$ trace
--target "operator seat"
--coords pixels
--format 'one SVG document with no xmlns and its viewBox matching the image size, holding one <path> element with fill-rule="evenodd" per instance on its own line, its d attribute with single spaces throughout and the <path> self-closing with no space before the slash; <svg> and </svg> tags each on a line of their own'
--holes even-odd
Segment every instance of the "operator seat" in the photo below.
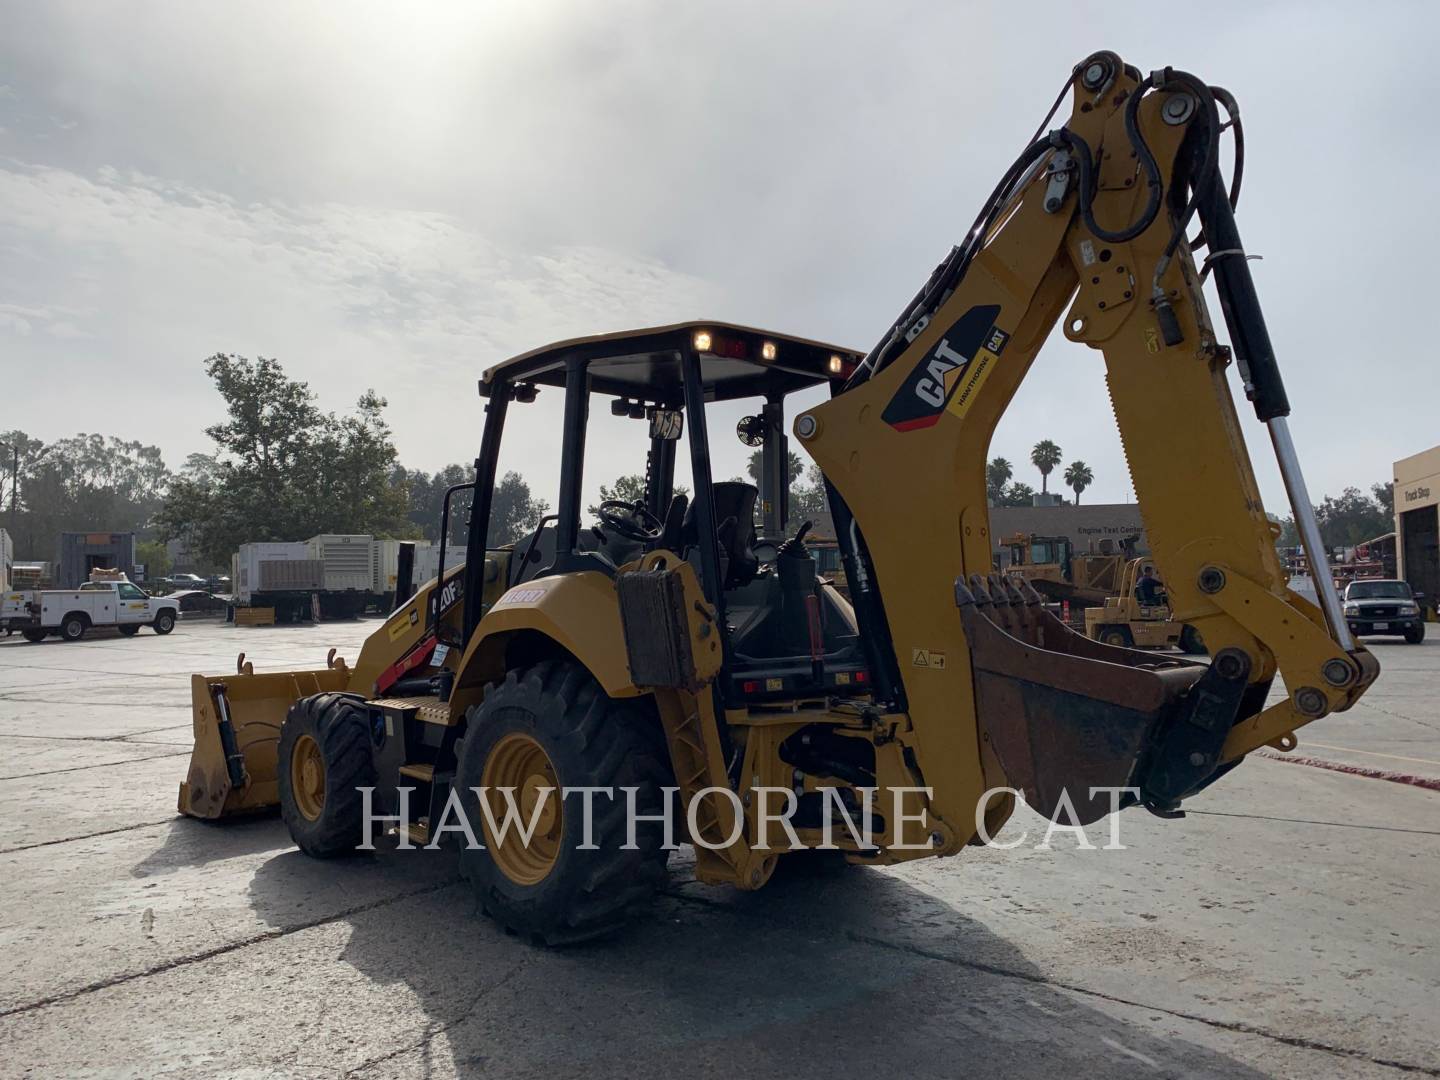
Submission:
<svg viewBox="0 0 1440 1080">
<path fill-rule="evenodd" d="M 746 585 L 755 578 L 760 564 L 753 547 L 756 536 L 754 512 L 759 490 L 753 485 L 736 481 L 714 482 L 711 487 L 719 552 L 722 589 L 728 591 Z M 692 501 L 686 511 L 681 534 L 686 546 L 694 546 L 700 541 L 695 512 L 696 504 Z"/>
</svg>

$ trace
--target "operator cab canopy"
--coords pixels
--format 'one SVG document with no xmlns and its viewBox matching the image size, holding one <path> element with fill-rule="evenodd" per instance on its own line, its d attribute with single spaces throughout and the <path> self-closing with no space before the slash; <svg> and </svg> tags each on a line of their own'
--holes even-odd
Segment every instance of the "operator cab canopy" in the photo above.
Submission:
<svg viewBox="0 0 1440 1080">
<path fill-rule="evenodd" d="M 858 352 L 809 339 L 716 321 L 691 322 L 566 340 L 519 355 L 484 372 L 479 391 L 490 400 L 478 483 L 490 486 L 507 403 L 532 401 L 538 387 L 559 387 L 564 395 L 560 489 L 557 510 L 514 545 L 507 582 L 509 586 L 553 574 L 592 570 L 612 575 L 648 550 L 672 550 L 695 567 L 708 599 L 720 610 L 727 641 L 726 697 L 752 699 L 758 693 L 806 690 L 864 681 L 853 615 L 832 589 L 817 590 L 814 564 L 802 538 L 792 538 L 783 559 L 776 544 L 787 526 L 789 452 L 782 400 L 794 392 L 827 385 L 837 393 L 864 357 Z M 612 413 L 650 421 L 644 497 L 631 504 L 613 499 L 598 506 L 599 525 L 581 525 L 585 435 L 591 394 L 612 396 Z M 745 445 L 761 449 L 761 485 L 712 478 L 706 404 L 759 398 L 760 414 L 744 418 L 736 432 Z M 674 492 L 675 457 L 687 448 L 695 490 L 690 497 Z M 472 515 L 472 545 L 489 526 Z"/>
<path fill-rule="evenodd" d="M 497 379 L 517 384 L 564 387 L 568 362 L 577 358 L 585 362 L 593 392 L 676 406 L 684 405 L 683 357 L 689 350 L 698 355 L 704 402 L 757 397 L 782 397 L 798 390 L 847 378 L 863 357 L 857 352 L 817 341 L 716 321 L 696 321 L 571 339 L 525 352 L 485 371 L 480 390 L 485 397 Z"/>
</svg>

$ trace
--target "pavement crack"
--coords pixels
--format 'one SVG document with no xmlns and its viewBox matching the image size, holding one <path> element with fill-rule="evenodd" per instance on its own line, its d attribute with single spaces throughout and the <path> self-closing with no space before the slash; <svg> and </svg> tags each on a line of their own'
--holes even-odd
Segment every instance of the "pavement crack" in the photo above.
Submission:
<svg viewBox="0 0 1440 1080">
<path fill-rule="evenodd" d="M 30 773 L 0 776 L 0 781 L 29 779 L 92 769 L 109 768 L 128 764 L 189 755 L 190 751 L 181 750 L 109 762 L 78 766 Z"/>
<path fill-rule="evenodd" d="M 0 855 L 7 855 L 62 844 L 76 842 L 93 838 L 164 825 L 176 820 L 178 815 L 173 813 L 165 819 L 145 822 L 74 836 L 70 836 L 2 849 L 0 849 Z"/>
<path fill-rule="evenodd" d="M 1395 826 L 1374 825 L 1349 822 L 1328 821 L 1315 819 L 1304 819 L 1289 817 L 1231 812 L 1192 810 L 1186 812 L 1195 816 L 1212 816 L 1287 823 L 1318 825 L 1365 830 L 1380 831 L 1433 836 L 1440 836 L 1440 830 L 1413 829 Z"/>
<path fill-rule="evenodd" d="M 902 953 L 994 976 L 1047 987 L 1086 997 L 1162 1014 L 1221 1030 L 1262 1038 L 1299 1049 L 1320 1052 L 1425 1076 L 1440 1077 L 1440 1068 L 1392 1059 L 1375 1057 L 1363 1051 L 1296 1036 L 1285 1035 L 1239 1021 L 1229 1021 L 1123 997 L 1031 972 L 1020 971 L 978 961 L 956 957 L 850 929 L 841 929 L 840 934 L 848 941 Z M 738 910 L 729 905 L 688 894 L 666 891 L 666 897 L 787 929 L 785 922 Z"/>
<path fill-rule="evenodd" d="M 89 994 L 134 981 L 151 977 L 303 931 L 319 927 L 416 897 L 434 893 L 455 885 L 460 880 L 457 874 L 452 878 L 388 897 L 353 906 L 334 913 L 288 926 L 275 928 L 223 945 L 178 957 L 135 971 L 95 981 L 86 985 L 0 1010 L 0 1018 L 33 1012 Z"/>
</svg>

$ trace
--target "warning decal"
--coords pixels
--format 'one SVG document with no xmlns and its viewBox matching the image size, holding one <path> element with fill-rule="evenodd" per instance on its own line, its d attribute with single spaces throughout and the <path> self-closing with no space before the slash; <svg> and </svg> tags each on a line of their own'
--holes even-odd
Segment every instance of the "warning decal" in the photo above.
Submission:
<svg viewBox="0 0 1440 1080">
<path fill-rule="evenodd" d="M 946 653 L 942 651 L 913 648 L 912 653 L 912 665 L 916 667 L 936 669 L 944 669 L 946 665 Z"/>
</svg>

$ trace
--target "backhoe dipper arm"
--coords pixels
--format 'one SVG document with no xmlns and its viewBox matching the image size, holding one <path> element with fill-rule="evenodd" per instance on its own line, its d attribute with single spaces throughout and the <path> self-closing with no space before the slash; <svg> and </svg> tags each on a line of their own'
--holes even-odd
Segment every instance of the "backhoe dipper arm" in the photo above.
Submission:
<svg viewBox="0 0 1440 1080">
<path fill-rule="evenodd" d="M 1353 703 L 1379 672 L 1371 655 L 1352 641 L 1328 577 L 1316 574 L 1320 608 L 1288 590 L 1226 380 L 1232 352 L 1216 340 L 1185 229 L 1198 212 L 1231 342 L 1247 396 L 1270 429 L 1311 565 L 1325 565 L 1312 510 L 1284 421 L 1289 408 L 1231 211 L 1239 177 L 1227 193 L 1219 168 L 1220 105 L 1238 125 L 1238 111 L 1228 93 L 1170 68 L 1145 77 L 1111 53 L 1096 53 L 1074 70 L 1072 115 L 1065 126 L 1035 140 L 1010 167 L 963 244 L 955 248 L 841 393 L 796 419 L 795 432 L 839 497 L 838 522 L 853 514 L 864 548 L 846 555 L 866 560 L 856 605 L 863 631 L 889 640 L 896 711 L 906 711 L 917 761 L 957 763 L 942 776 L 927 768 L 933 812 L 949 824 L 953 844 L 965 842 L 981 791 L 1008 780 L 1044 805 L 1069 784 L 1105 779 L 1136 787 L 1150 808 L 1166 813 L 1260 745 L 1293 748 L 1295 728 Z M 1177 618 L 1198 628 L 1214 661 L 1209 670 L 1109 647 L 1076 645 L 1041 611 L 969 578 L 990 572 L 993 545 L 986 500 L 985 461 L 996 424 L 1061 314 L 1064 335 L 1103 352 L 1110 396 L 1153 553 Z M 1266 692 L 1278 671 L 1289 696 L 1266 709 Z M 1080 811 L 1091 820 L 1106 809 L 1097 798 Z"/>
</svg>

